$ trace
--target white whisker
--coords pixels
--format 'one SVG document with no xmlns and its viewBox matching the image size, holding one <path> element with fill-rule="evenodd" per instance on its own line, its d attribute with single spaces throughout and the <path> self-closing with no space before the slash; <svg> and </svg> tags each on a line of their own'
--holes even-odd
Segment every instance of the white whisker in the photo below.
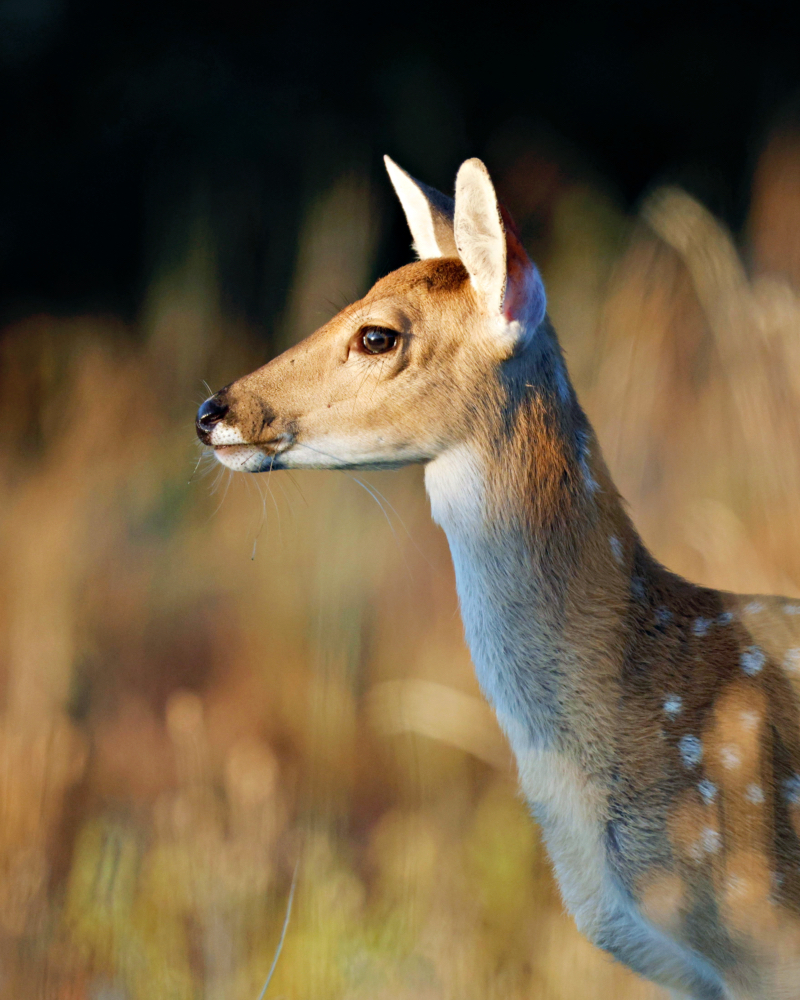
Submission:
<svg viewBox="0 0 800 1000">
<path fill-rule="evenodd" d="M 272 456 L 270 460 L 270 466 L 267 471 L 267 475 L 265 485 L 276 512 L 278 527 L 278 537 L 282 542 L 282 527 L 279 508 L 271 488 L 271 477 L 273 470 L 274 456 Z"/>
</svg>

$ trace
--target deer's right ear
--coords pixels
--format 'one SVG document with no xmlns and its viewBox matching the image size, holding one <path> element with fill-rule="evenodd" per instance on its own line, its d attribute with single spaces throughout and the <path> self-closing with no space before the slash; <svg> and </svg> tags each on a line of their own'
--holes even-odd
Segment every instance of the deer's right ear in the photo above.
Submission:
<svg viewBox="0 0 800 1000">
<path fill-rule="evenodd" d="M 483 297 L 491 313 L 499 317 L 502 340 L 513 345 L 518 344 L 529 338 L 545 317 L 546 295 L 539 272 L 527 256 L 511 219 L 499 203 L 488 170 L 479 159 L 473 158 L 462 163 L 456 179 L 455 218 L 455 234 L 460 258 L 469 274 L 473 286 Z"/>
<path fill-rule="evenodd" d="M 453 228 L 454 200 L 417 180 L 403 170 L 388 157 L 383 157 L 390 179 L 404 211 L 418 257 L 423 260 L 440 257 L 458 257 Z"/>
</svg>

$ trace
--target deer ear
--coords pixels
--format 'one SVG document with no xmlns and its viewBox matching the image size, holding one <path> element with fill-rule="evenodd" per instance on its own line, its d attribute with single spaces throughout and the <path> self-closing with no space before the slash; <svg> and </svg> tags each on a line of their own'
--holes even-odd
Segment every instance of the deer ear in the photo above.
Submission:
<svg viewBox="0 0 800 1000">
<path fill-rule="evenodd" d="M 545 316 L 546 296 L 539 272 L 527 256 L 511 219 L 498 202 L 495 190 L 485 165 L 477 158 L 464 161 L 457 174 L 454 223 L 455 237 L 459 255 L 470 276 L 473 286 L 484 298 L 491 313 L 499 315 L 504 321 L 505 335 L 515 340 L 533 332 Z"/>
<path fill-rule="evenodd" d="M 417 180 L 403 170 L 386 155 L 384 161 L 391 181 L 405 214 L 412 237 L 415 251 L 420 259 L 458 256 L 453 230 L 454 202 L 451 198 Z"/>
</svg>

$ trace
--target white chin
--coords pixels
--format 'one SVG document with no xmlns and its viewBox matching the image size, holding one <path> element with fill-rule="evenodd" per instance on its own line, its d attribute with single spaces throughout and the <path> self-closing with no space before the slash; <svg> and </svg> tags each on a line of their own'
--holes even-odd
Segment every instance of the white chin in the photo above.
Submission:
<svg viewBox="0 0 800 1000">
<path fill-rule="evenodd" d="M 224 445 L 214 447 L 215 458 L 223 465 L 235 471 L 250 472 L 260 472 L 269 467 L 270 459 L 264 452 L 252 445 Z"/>
</svg>

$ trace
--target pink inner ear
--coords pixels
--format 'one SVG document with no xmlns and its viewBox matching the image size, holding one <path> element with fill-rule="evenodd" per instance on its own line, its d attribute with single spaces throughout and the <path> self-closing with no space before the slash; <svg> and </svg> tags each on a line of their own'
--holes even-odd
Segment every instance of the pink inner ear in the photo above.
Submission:
<svg viewBox="0 0 800 1000">
<path fill-rule="evenodd" d="M 504 316 L 509 321 L 527 319 L 533 321 L 538 325 L 544 315 L 544 290 L 537 270 L 527 255 L 522 245 L 520 235 L 515 223 L 504 206 L 500 205 L 500 210 L 506 237 L 506 262 L 507 280 L 503 308 Z"/>
</svg>

